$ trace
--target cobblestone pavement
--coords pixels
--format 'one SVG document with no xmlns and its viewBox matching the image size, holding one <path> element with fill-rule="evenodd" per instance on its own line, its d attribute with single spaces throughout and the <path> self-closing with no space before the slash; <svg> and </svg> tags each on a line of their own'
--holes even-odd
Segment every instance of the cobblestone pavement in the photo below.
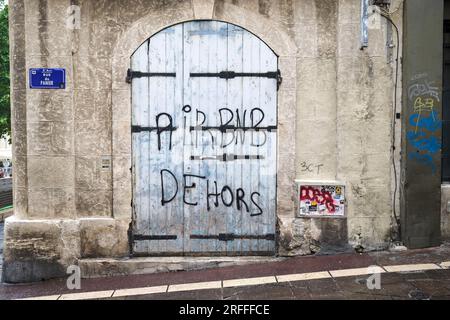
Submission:
<svg viewBox="0 0 450 320">
<path fill-rule="evenodd" d="M 107 299 L 116 300 L 130 299 L 137 300 L 230 300 L 317 300 L 425 300 L 450 300 L 450 270 L 434 270 L 430 271 L 409 273 L 397 273 L 381 274 L 381 288 L 370 290 L 367 286 L 367 276 L 337 278 L 291 282 L 252 286 L 228 288 L 213 290 L 203 290 L 180 292 L 174 292 L 135 296 L 112 298 Z"/>
</svg>

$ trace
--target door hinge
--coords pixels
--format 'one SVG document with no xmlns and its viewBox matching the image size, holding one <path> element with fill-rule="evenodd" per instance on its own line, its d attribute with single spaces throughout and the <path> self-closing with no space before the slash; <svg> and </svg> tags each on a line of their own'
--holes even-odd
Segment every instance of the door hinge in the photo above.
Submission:
<svg viewBox="0 0 450 320">
<path fill-rule="evenodd" d="M 216 77 L 227 80 L 236 78 L 237 77 L 260 77 L 265 78 L 276 79 L 277 81 L 277 90 L 279 90 L 279 88 L 282 82 L 281 72 L 282 71 L 278 70 L 274 72 L 253 73 L 251 72 L 241 72 L 227 71 L 223 71 L 216 73 L 190 73 L 191 78 L 192 77 Z"/>
<path fill-rule="evenodd" d="M 152 77 L 176 77 L 176 73 L 158 72 L 147 72 L 133 71 L 130 69 L 129 68 L 127 72 L 126 81 L 127 83 L 131 83 L 133 78 Z"/>
<path fill-rule="evenodd" d="M 190 235 L 190 239 L 207 240 L 213 239 L 221 241 L 225 241 L 225 242 L 237 240 L 267 240 L 274 241 L 275 239 L 275 234 L 253 235 L 238 235 L 230 233 L 220 233 L 222 234 L 214 235 Z"/>
<path fill-rule="evenodd" d="M 133 236 L 133 241 L 156 240 L 175 240 L 177 239 L 177 235 L 144 235 L 136 234 L 134 235 Z"/>
<path fill-rule="evenodd" d="M 278 75 L 278 72 L 253 73 L 238 72 L 230 71 L 220 71 L 222 72 L 214 73 L 190 73 L 191 78 L 192 77 L 217 77 L 223 79 L 233 79 L 237 77 L 260 77 L 277 79 Z"/>
</svg>

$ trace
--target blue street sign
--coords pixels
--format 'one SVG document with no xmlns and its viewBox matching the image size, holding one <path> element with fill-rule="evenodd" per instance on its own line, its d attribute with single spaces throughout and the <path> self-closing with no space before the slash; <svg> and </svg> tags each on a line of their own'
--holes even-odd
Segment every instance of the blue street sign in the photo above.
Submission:
<svg viewBox="0 0 450 320">
<path fill-rule="evenodd" d="M 66 83 L 65 73 L 65 69 L 59 68 L 31 68 L 29 71 L 29 80 L 31 89 L 65 89 Z"/>
</svg>

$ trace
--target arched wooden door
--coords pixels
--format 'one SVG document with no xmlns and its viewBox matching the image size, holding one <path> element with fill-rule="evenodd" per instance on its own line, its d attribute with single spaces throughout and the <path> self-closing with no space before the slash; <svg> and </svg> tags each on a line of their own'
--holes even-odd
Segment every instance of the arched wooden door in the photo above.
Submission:
<svg viewBox="0 0 450 320">
<path fill-rule="evenodd" d="M 276 199 L 277 121 L 277 86 L 280 79 L 277 66 L 277 57 L 269 47 L 253 34 L 235 25 L 216 21 L 194 21 L 173 26 L 154 35 L 139 47 L 132 57 L 128 79 L 132 82 L 133 218 L 132 247 L 135 255 L 177 254 L 232 255 L 273 254 L 275 250 Z"/>
</svg>

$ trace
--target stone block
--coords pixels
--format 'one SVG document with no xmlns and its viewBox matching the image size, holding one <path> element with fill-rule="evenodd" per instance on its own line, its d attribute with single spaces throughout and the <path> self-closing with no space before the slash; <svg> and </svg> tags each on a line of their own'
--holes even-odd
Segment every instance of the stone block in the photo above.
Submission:
<svg viewBox="0 0 450 320">
<path fill-rule="evenodd" d="M 131 123 L 127 121 L 117 121 L 113 123 L 113 155 L 126 155 L 131 154 Z"/>
<path fill-rule="evenodd" d="M 123 257 L 127 256 L 129 252 L 128 239 L 128 230 L 129 226 L 127 223 L 118 221 L 113 219 L 80 219 L 81 255 L 83 258 L 98 257 Z"/>
<path fill-rule="evenodd" d="M 299 120 L 297 124 L 297 143 L 301 146 L 303 150 L 308 150 L 308 152 L 317 152 L 322 154 L 326 153 L 330 154 L 335 153 L 336 147 L 336 122 L 331 120 L 317 120 L 313 122 Z"/>
<path fill-rule="evenodd" d="M 124 90 L 112 90 L 112 118 L 113 122 L 122 121 L 131 121 L 131 90 L 132 89 L 128 88 Z"/>
<path fill-rule="evenodd" d="M 354 217 L 348 220 L 349 243 L 354 247 L 358 247 L 365 251 L 384 250 L 388 248 L 390 240 L 391 218 L 384 216 L 382 217 Z"/>
<path fill-rule="evenodd" d="M 333 253 L 351 251 L 351 248 L 348 243 L 347 220 L 346 218 L 311 218 L 311 240 L 310 248 L 313 253 Z"/>
<path fill-rule="evenodd" d="M 334 153 L 325 153 L 315 152 L 315 149 L 303 152 L 299 150 L 298 153 L 298 157 L 296 161 L 296 166 L 297 178 L 301 180 L 325 180 L 332 181 L 336 179 L 337 159 L 337 155 Z"/>
<path fill-rule="evenodd" d="M 72 97 L 70 93 L 64 90 L 58 90 L 50 92 L 36 91 L 30 90 L 27 95 L 27 121 L 35 122 L 46 121 L 52 121 L 69 122 L 73 120 Z"/>
<path fill-rule="evenodd" d="M 108 58 L 112 56 L 113 52 L 117 39 L 120 35 L 121 29 L 122 26 L 116 21 L 111 20 L 106 23 L 103 21 L 100 23 L 93 23 L 93 32 L 91 36 L 92 40 L 90 44 L 89 53 L 99 58 Z"/>
<path fill-rule="evenodd" d="M 13 186 L 13 201 L 14 213 L 16 217 L 22 218 L 26 217 L 28 213 L 28 192 L 27 188 L 15 186 Z"/>
<path fill-rule="evenodd" d="M 12 125 L 12 136 L 13 146 L 12 148 L 15 155 L 23 156 L 27 155 L 27 124 L 24 120 L 19 122 L 14 122 Z"/>
<path fill-rule="evenodd" d="M 314 88 L 306 90 L 298 90 L 297 95 L 297 101 L 298 117 L 299 121 L 314 122 L 319 119 L 322 120 L 326 120 L 336 122 L 337 94 L 335 90 L 322 90 L 319 88 Z"/>
<path fill-rule="evenodd" d="M 9 6 L 9 18 L 14 24 L 23 25 L 25 22 L 25 0 L 10 0 L 8 4 Z"/>
<path fill-rule="evenodd" d="M 338 26 L 338 53 L 339 57 L 352 56 L 357 56 L 361 54 L 360 30 L 360 22 L 340 24 Z"/>
<path fill-rule="evenodd" d="M 75 122 L 75 150 L 77 155 L 82 156 L 97 156 L 111 154 L 111 121 L 104 121 L 88 122 L 82 121 L 84 122 Z"/>
<path fill-rule="evenodd" d="M 295 38 L 296 44 L 298 48 L 298 56 L 302 58 L 313 58 L 318 57 L 318 41 L 317 36 L 318 38 L 317 26 L 314 20 L 306 23 L 304 22 L 296 23 L 294 28 L 295 32 Z"/>
<path fill-rule="evenodd" d="M 346 191 L 346 196 L 347 204 L 346 208 L 348 217 L 352 218 L 355 217 L 360 217 L 389 218 L 392 214 L 392 193 L 390 183 L 383 186 L 367 186 L 360 182 L 361 183 L 356 182 L 348 182 L 348 187 Z"/>
<path fill-rule="evenodd" d="M 29 187 L 34 189 L 45 188 L 67 188 L 74 187 L 74 183 L 75 179 L 74 174 L 74 160 L 72 156 L 63 157 L 59 157 L 29 156 L 28 159 L 28 171 L 27 169 Z"/>
<path fill-rule="evenodd" d="M 13 89 L 15 90 L 11 90 L 11 119 L 12 123 L 19 122 L 23 122 L 27 120 L 27 105 L 26 90 L 19 90 Z"/>
<path fill-rule="evenodd" d="M 52 189 L 52 205 L 55 218 L 64 219 L 73 219 L 76 213 L 75 210 L 74 192 L 73 189 L 66 189 L 61 188 L 57 189 Z"/>
<path fill-rule="evenodd" d="M 340 118 L 337 132 L 339 141 L 346 142 L 338 146 L 340 154 L 370 154 L 389 153 L 391 144 L 391 123 L 384 121 L 374 120 L 374 119 L 365 121 L 364 125 L 356 119 Z"/>
<path fill-rule="evenodd" d="M 74 113 L 74 117 L 75 121 L 79 122 L 88 121 L 94 121 L 96 117 L 95 116 L 95 91 L 88 89 L 78 89 L 74 91 L 73 95 L 74 107 L 73 105 Z"/>
<path fill-rule="evenodd" d="M 441 234 L 443 239 L 446 240 L 450 239 L 450 205 L 448 204 L 450 200 L 450 185 L 444 184 L 441 187 Z"/>
<path fill-rule="evenodd" d="M 14 90 L 24 90 L 26 87 L 26 81 L 27 77 L 26 68 L 25 69 L 26 62 L 25 57 L 22 56 L 17 54 L 10 57 L 10 64 L 12 68 L 14 71 L 11 75 L 11 89 Z M 17 49 L 21 48 L 24 50 L 22 46 L 17 45 Z"/>
<path fill-rule="evenodd" d="M 361 6 L 360 1 L 348 0 L 339 0 L 339 14 L 338 12 L 339 23 L 359 23 L 360 19 L 361 11 Z"/>
<path fill-rule="evenodd" d="M 48 0 L 46 1 L 37 1 L 27 2 L 26 5 L 27 20 L 34 23 L 40 20 L 47 21 L 65 21 L 67 8 L 71 5 L 71 0 Z"/>
<path fill-rule="evenodd" d="M 287 256 L 306 255 L 311 254 L 311 250 L 307 238 L 307 231 L 310 227 L 310 220 L 300 220 L 292 218 L 282 217 L 278 217 L 279 243 L 279 247 L 278 251 L 280 256 Z"/>
<path fill-rule="evenodd" d="M 27 217 L 31 219 L 66 219 L 74 218 L 75 213 L 74 196 L 73 189 L 65 189 L 61 188 L 57 189 L 51 188 L 53 189 L 42 189 L 34 190 L 32 189 L 28 191 L 28 213 Z"/>
<path fill-rule="evenodd" d="M 14 160 L 14 167 L 13 182 L 13 186 L 16 187 L 26 188 L 27 184 L 27 158 L 28 157 L 24 156 L 15 155 Z"/>
<path fill-rule="evenodd" d="M 79 217 L 111 217 L 112 213 L 112 190 L 90 190 L 76 189 L 76 212 Z"/>
<path fill-rule="evenodd" d="M 28 155 L 42 155 L 47 156 L 56 155 L 65 156 L 73 154 L 73 122 L 40 121 L 42 122 L 29 122 L 28 125 L 27 135 L 28 141 L 27 145 L 28 147 Z"/>
<path fill-rule="evenodd" d="M 93 80 L 96 77 L 95 70 L 94 58 L 91 56 L 84 56 L 76 55 L 73 60 L 75 67 L 73 76 L 74 84 L 74 90 L 86 90 L 91 89 L 96 87 Z"/>
<path fill-rule="evenodd" d="M 338 159 L 338 171 L 340 179 L 348 181 L 352 180 L 355 181 L 361 181 L 370 186 L 383 186 L 390 185 L 390 176 L 392 168 L 391 169 L 392 164 L 390 155 L 388 153 L 379 151 L 379 153 L 363 154 L 356 154 L 343 152 L 339 152 Z"/>
<path fill-rule="evenodd" d="M 114 179 L 113 184 L 114 188 L 125 189 L 130 188 L 131 184 L 131 168 L 132 166 L 131 161 L 131 157 L 127 156 L 113 156 Z"/>
<path fill-rule="evenodd" d="M 339 6 L 337 2 L 332 0 L 324 0 L 322 1 L 316 1 L 316 20 L 318 28 L 318 55 L 323 58 L 332 58 L 336 56 L 337 46 L 336 37 L 337 33 L 337 29 Z"/>
<path fill-rule="evenodd" d="M 28 191 L 28 202 L 29 208 L 27 217 L 35 219 L 40 218 L 54 218 L 54 212 L 52 206 L 52 189 L 40 189 L 42 190 Z"/>
<path fill-rule="evenodd" d="M 74 114 L 75 120 L 79 122 L 88 121 L 111 121 L 112 113 L 112 107 L 111 92 L 108 90 L 98 90 L 82 89 L 80 90 L 75 90 L 74 95 Z"/>
<path fill-rule="evenodd" d="M 6 219 L 5 226 L 3 273 L 3 281 L 13 283 L 42 280 L 54 277 L 61 277 L 65 275 L 65 269 L 60 261 L 62 248 L 61 230 L 57 222 L 41 221 L 17 220 L 14 216 Z"/>
<path fill-rule="evenodd" d="M 315 58 L 307 59 L 297 59 L 297 74 L 298 80 L 297 88 L 305 91 L 309 90 L 314 92 L 314 89 L 319 88 L 322 90 L 336 90 L 336 63 L 335 59 L 325 58 L 321 58 L 319 59 Z"/>
<path fill-rule="evenodd" d="M 111 168 L 102 168 L 102 157 L 101 156 L 97 157 L 76 157 L 75 171 L 76 179 L 76 189 L 89 190 L 103 189 L 107 190 L 112 188 L 112 175 Z"/>
<path fill-rule="evenodd" d="M 72 40 L 73 34 L 70 29 L 66 29 L 66 15 L 64 11 L 63 19 L 59 20 L 26 20 L 26 26 L 27 46 L 28 50 L 27 54 L 33 56 L 49 56 L 51 55 L 61 57 L 70 57 L 72 53 Z M 63 30 L 67 32 L 53 32 L 56 30 Z M 68 4 L 66 8 L 68 8 L 70 4 Z"/>
<path fill-rule="evenodd" d="M 192 4 L 193 6 L 194 13 L 195 19 L 212 19 L 213 15 L 214 5 L 215 0 L 193 0 Z"/>
</svg>

